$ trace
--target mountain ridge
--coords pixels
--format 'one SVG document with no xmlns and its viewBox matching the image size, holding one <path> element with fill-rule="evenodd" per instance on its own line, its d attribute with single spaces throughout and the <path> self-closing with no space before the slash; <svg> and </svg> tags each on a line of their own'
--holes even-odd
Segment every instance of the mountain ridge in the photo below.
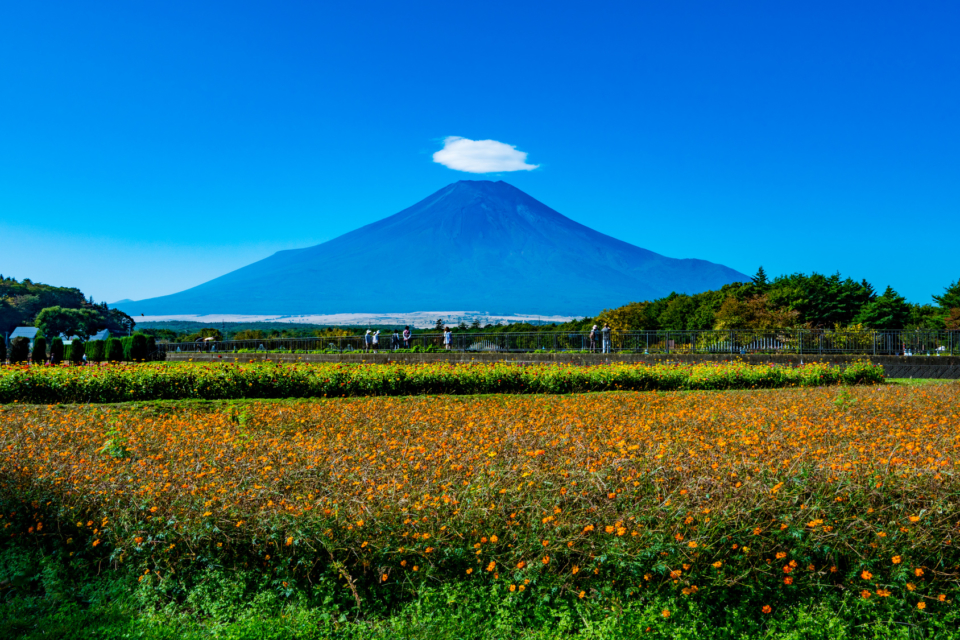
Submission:
<svg viewBox="0 0 960 640">
<path fill-rule="evenodd" d="M 703 260 L 669 258 L 606 235 L 570 219 L 504 181 L 461 181 L 452 183 L 402 211 L 312 247 L 286 250 L 176 294 L 124 304 L 134 314 L 268 313 L 279 314 L 397 311 L 418 311 L 431 308 L 472 308 L 494 313 L 590 314 L 633 301 L 661 297 L 672 292 L 695 293 L 747 278 L 735 270 Z"/>
</svg>

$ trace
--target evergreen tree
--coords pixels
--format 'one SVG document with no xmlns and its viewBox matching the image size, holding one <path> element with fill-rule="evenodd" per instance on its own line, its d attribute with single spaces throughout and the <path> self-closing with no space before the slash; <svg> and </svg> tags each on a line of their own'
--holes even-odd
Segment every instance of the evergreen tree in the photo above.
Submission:
<svg viewBox="0 0 960 640">
<path fill-rule="evenodd" d="M 64 346 L 61 338 L 57 337 L 52 340 L 50 349 L 51 363 L 55 365 L 60 364 L 64 358 Z"/>
<path fill-rule="evenodd" d="M 124 360 L 123 346 L 121 340 L 116 338 L 109 338 L 106 342 L 104 359 L 110 362 L 120 362 Z"/>
<path fill-rule="evenodd" d="M 77 337 L 70 346 L 70 360 L 72 364 L 77 365 L 83 363 L 83 355 L 85 354 L 86 346 L 83 340 Z"/>
<path fill-rule="evenodd" d="M 438 318 L 435 325 L 435 330 L 439 332 L 442 332 L 444 328 L 444 323 L 442 318 Z"/>
<path fill-rule="evenodd" d="M 947 311 L 954 308 L 960 308 L 960 278 L 957 281 L 950 284 L 945 290 L 944 294 L 939 296 L 936 295 L 932 296 L 934 300 L 942 310 Z"/>
<path fill-rule="evenodd" d="M 39 334 L 35 337 L 32 355 L 32 360 L 34 364 L 39 364 L 41 365 L 45 363 L 47 354 L 46 351 L 46 341 L 43 335 Z"/>
<path fill-rule="evenodd" d="M 9 360 L 11 364 L 17 364 L 28 360 L 30 353 L 30 342 L 28 338 L 20 336 L 10 341 Z"/>
<path fill-rule="evenodd" d="M 769 283 L 768 278 L 762 266 L 760 266 L 755 276 L 752 277 L 751 280 L 754 286 L 762 291 L 763 291 L 767 288 Z"/>
<path fill-rule="evenodd" d="M 879 330 L 897 330 L 902 329 L 910 318 L 911 309 L 909 304 L 888 285 L 883 295 L 877 298 L 863 307 L 856 318 L 857 322 L 869 328 Z"/>
<path fill-rule="evenodd" d="M 147 336 L 142 333 L 138 333 L 131 336 L 130 347 L 130 360 L 136 362 L 146 361 L 149 355 L 148 350 L 148 343 Z"/>
</svg>

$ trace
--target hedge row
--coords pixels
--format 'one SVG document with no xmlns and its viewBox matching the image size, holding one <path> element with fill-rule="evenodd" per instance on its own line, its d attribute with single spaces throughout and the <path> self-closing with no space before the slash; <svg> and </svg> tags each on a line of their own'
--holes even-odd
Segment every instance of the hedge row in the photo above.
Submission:
<svg viewBox="0 0 960 640">
<path fill-rule="evenodd" d="M 543 393 L 554 394 L 620 390 L 715 390 L 882 383 L 884 376 L 882 366 L 859 362 L 845 368 L 823 364 L 811 364 L 796 368 L 736 363 L 685 365 L 659 365 L 627 364 L 592 366 L 558 365 L 517 366 L 504 363 L 451 365 L 438 363 L 377 365 L 253 363 L 249 364 L 153 363 L 136 365 L 114 364 L 97 367 L 10 367 L 0 373 L 0 403 L 109 403 L 113 402 L 190 399 L 284 398 L 444 394 L 516 393 Z"/>
</svg>

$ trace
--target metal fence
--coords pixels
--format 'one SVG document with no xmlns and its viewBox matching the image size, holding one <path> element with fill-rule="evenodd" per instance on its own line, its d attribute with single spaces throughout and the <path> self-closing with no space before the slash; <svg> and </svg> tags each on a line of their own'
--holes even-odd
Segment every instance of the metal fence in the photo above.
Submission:
<svg viewBox="0 0 960 640">
<path fill-rule="evenodd" d="M 492 333 L 452 332 L 450 345 L 445 344 L 443 333 L 417 333 L 409 341 L 395 340 L 392 334 L 380 334 L 378 346 L 367 343 L 364 336 L 244 340 L 212 342 L 158 343 L 158 350 L 164 353 L 188 352 L 230 353 L 245 352 L 276 352 L 299 353 L 318 352 L 343 353 L 373 351 L 389 352 L 395 350 L 442 351 L 446 350 L 485 353 L 508 352 L 556 352 L 662 354 L 791 354 L 940 355 L 960 355 L 960 331 L 879 331 L 847 332 L 796 330 L 777 332 L 715 331 L 635 331 L 611 332 L 609 340 L 604 342 L 599 331 L 593 341 L 588 332 L 510 332 Z"/>
</svg>

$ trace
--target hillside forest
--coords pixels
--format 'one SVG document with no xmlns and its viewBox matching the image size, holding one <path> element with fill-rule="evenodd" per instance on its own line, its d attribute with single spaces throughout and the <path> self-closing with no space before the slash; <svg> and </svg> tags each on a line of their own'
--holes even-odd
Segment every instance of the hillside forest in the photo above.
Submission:
<svg viewBox="0 0 960 640">
<path fill-rule="evenodd" d="M 133 319 L 122 311 L 110 308 L 104 303 L 95 303 L 92 298 L 88 298 L 77 288 L 51 286 L 33 282 L 29 279 L 18 280 L 0 275 L 0 335 L 5 335 L 18 326 L 37 326 L 45 336 L 52 338 L 61 334 L 76 335 L 85 340 L 90 336 L 104 329 L 109 329 L 112 334 L 125 334 L 135 326 Z"/>
</svg>

